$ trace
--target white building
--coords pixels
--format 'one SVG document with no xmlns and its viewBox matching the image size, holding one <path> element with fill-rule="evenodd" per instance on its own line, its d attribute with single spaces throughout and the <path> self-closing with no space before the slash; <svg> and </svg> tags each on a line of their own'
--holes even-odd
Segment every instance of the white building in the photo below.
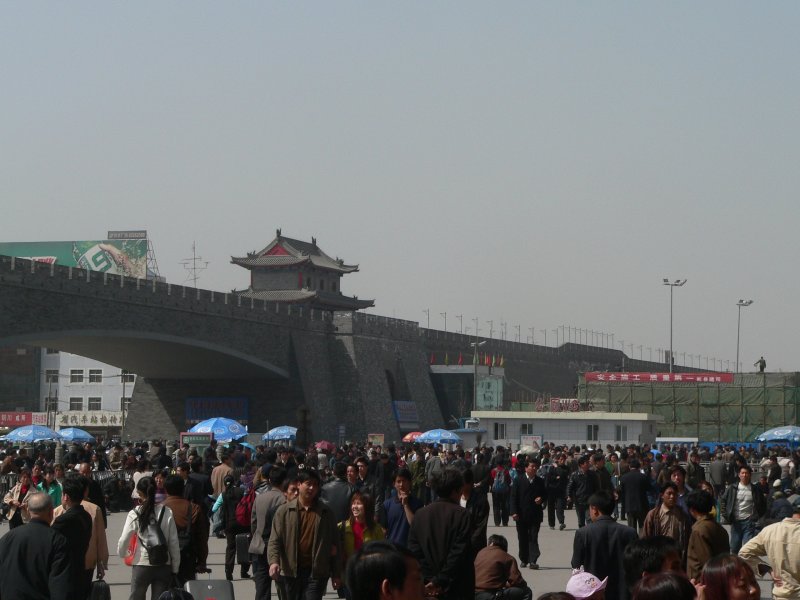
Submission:
<svg viewBox="0 0 800 600">
<path fill-rule="evenodd" d="M 607 445 L 654 444 L 657 432 L 657 424 L 663 421 L 663 416 L 645 413 L 619 413 L 592 411 L 572 412 L 513 411 L 471 411 L 472 419 L 478 419 L 480 428 L 487 430 L 480 443 L 490 446 L 511 446 L 512 450 L 517 450 L 524 442 L 531 443 L 552 442 L 558 445 L 584 444 L 595 447 L 603 447 Z"/>
<path fill-rule="evenodd" d="M 135 381 L 135 375 L 126 373 L 118 368 L 83 356 L 43 348 L 41 360 L 42 371 L 40 395 L 40 409 L 51 414 L 50 421 L 57 429 L 74 425 L 83 429 L 118 433 L 122 420 L 123 401 L 129 404 Z"/>
</svg>

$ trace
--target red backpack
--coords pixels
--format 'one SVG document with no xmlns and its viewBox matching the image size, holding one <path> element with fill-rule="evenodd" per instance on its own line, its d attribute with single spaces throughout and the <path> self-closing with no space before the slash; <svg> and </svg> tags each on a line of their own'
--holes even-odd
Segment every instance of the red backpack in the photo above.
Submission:
<svg viewBox="0 0 800 600">
<path fill-rule="evenodd" d="M 249 528 L 251 524 L 251 517 L 252 509 L 256 495 L 254 486 L 243 496 L 237 505 L 235 513 L 236 521 L 238 525 Z"/>
</svg>

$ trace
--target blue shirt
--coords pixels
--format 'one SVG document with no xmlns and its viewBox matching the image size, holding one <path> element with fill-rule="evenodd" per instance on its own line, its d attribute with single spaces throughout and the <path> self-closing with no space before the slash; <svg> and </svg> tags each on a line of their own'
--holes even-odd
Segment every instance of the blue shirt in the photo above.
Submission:
<svg viewBox="0 0 800 600">
<path fill-rule="evenodd" d="M 406 546 L 410 529 L 410 525 L 406 517 L 405 510 L 398 498 L 395 496 L 384 502 L 384 508 L 387 532 L 386 539 L 404 547 Z M 423 502 L 413 495 L 408 495 L 408 504 L 413 514 L 423 506 Z"/>
</svg>

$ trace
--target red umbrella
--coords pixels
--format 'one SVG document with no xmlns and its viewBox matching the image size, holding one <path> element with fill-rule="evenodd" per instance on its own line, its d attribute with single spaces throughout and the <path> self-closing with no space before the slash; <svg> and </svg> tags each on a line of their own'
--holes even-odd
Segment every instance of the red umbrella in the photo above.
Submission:
<svg viewBox="0 0 800 600">
<path fill-rule="evenodd" d="M 315 446 L 318 451 L 327 452 L 331 452 L 336 449 L 336 445 L 329 441 L 321 440 L 322 441 L 316 442 Z"/>
<path fill-rule="evenodd" d="M 404 442 L 414 442 L 421 434 L 422 436 L 422 432 L 411 432 L 407 434 L 402 438 L 403 443 Z"/>
</svg>

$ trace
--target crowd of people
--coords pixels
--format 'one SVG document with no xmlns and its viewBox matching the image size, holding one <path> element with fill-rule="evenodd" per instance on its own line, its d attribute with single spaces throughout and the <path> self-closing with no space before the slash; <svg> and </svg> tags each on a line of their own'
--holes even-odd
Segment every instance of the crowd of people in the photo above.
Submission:
<svg viewBox="0 0 800 600">
<path fill-rule="evenodd" d="M 274 588 L 281 600 L 320 599 L 330 584 L 341 598 L 438 598 L 442 600 L 532 600 L 536 581 L 524 569 L 536 571 L 543 554 L 551 558 L 539 545 L 540 527 L 565 530 L 565 512 L 574 510 L 577 522 L 571 557 L 562 557 L 574 569 L 562 592 L 539 595 L 543 599 L 643 600 L 697 598 L 710 600 L 760 598 L 759 577 L 770 571 L 774 598 L 800 598 L 800 508 L 795 468 L 800 456 L 786 449 L 677 448 L 558 446 L 548 442 L 534 452 L 514 453 L 505 447 L 445 450 L 420 444 L 384 448 L 352 444 L 325 452 L 284 446 L 249 449 L 237 443 L 196 448 L 156 442 L 71 445 L 56 462 L 54 445 L 1 450 L 0 475 L 15 474 L 15 485 L 5 493 L 1 512 L 11 529 L 0 540 L 0 598 L 88 598 L 93 579 L 104 577 L 111 543 L 131 570 L 130 599 L 154 598 L 207 572 L 209 536 L 225 538 L 225 579 L 253 578 L 256 600 L 271 598 Z M 496 527 L 514 527 L 519 555 L 511 556 L 506 535 L 486 535 L 490 519 Z M 121 533 L 107 531 L 109 511 L 127 513 Z"/>
</svg>

